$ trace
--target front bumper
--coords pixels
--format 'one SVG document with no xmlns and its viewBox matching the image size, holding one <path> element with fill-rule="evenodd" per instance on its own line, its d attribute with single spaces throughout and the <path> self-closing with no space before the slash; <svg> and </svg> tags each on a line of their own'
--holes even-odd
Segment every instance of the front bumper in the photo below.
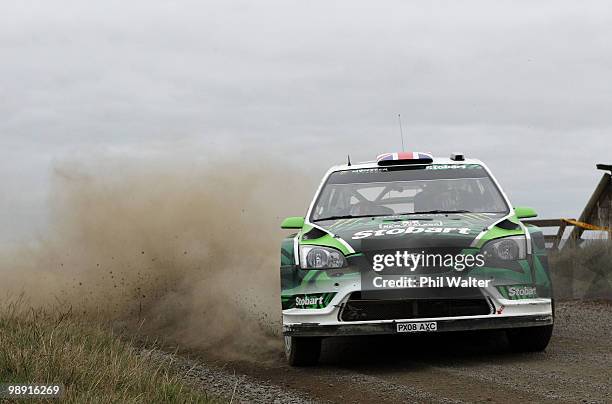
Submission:
<svg viewBox="0 0 612 404">
<path fill-rule="evenodd" d="M 432 332 L 482 330 L 516 328 L 541 326 L 554 324 L 552 314 L 497 317 L 486 316 L 480 317 L 444 319 L 414 319 L 359 323 L 337 324 L 304 323 L 294 324 L 287 324 L 283 326 L 283 334 L 287 336 L 320 337 L 395 334 L 398 334 L 396 324 L 406 322 L 437 322 L 437 330 Z"/>
</svg>

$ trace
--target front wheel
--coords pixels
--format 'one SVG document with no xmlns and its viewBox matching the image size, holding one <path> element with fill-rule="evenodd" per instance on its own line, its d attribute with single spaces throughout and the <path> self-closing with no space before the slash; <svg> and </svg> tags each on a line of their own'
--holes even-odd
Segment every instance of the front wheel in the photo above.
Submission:
<svg viewBox="0 0 612 404">
<path fill-rule="evenodd" d="M 318 362 L 321 350 L 321 338 L 313 337 L 304 337 L 284 336 L 285 344 L 285 352 L 288 363 L 292 366 L 309 366 L 316 365 Z"/>
<path fill-rule="evenodd" d="M 546 326 L 540 326 L 523 328 L 519 328 L 506 330 L 506 334 L 512 351 L 517 352 L 536 352 L 545 350 L 551 338 L 553 329 L 553 325 L 548 325 Z"/>
</svg>

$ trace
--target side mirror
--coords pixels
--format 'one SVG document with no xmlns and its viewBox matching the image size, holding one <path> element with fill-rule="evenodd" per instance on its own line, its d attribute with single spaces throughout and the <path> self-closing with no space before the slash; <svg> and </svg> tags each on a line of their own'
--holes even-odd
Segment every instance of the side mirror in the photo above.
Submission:
<svg viewBox="0 0 612 404">
<path fill-rule="evenodd" d="M 303 227 L 304 223 L 304 217 L 286 217 L 281 224 L 281 228 L 284 229 L 300 229 Z"/>
<path fill-rule="evenodd" d="M 514 209 L 516 215 L 518 219 L 523 219 L 537 217 L 537 213 L 536 212 L 533 208 L 527 207 L 515 207 Z"/>
</svg>

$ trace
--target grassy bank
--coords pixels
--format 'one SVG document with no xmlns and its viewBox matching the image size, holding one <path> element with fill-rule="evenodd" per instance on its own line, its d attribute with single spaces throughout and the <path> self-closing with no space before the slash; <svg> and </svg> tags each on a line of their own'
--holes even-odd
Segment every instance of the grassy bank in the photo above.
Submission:
<svg viewBox="0 0 612 404">
<path fill-rule="evenodd" d="M 559 251 L 549 253 L 549 260 L 555 296 L 560 299 L 612 299 L 612 240 L 587 240 L 578 246 L 566 246 Z"/>
<path fill-rule="evenodd" d="M 174 367 L 169 363 L 162 363 L 142 354 L 141 350 L 116 335 L 107 327 L 76 316 L 69 310 L 24 309 L 18 301 L 0 307 L 0 381 L 24 383 L 63 383 L 66 387 L 64 400 L 75 403 L 92 402 L 135 402 L 139 403 L 180 402 L 208 403 L 213 401 L 201 392 L 194 390 L 182 383 Z"/>
</svg>

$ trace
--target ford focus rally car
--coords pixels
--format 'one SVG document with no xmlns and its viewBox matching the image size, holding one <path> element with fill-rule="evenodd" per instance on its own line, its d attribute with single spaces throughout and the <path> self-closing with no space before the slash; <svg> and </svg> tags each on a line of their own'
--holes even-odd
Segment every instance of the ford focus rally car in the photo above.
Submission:
<svg viewBox="0 0 612 404">
<path fill-rule="evenodd" d="M 380 155 L 375 161 L 333 167 L 326 173 L 305 217 L 288 217 L 280 227 L 298 231 L 283 240 L 281 251 L 281 291 L 283 326 L 286 356 L 292 366 L 314 365 L 319 359 L 322 338 L 334 336 L 423 333 L 494 329 L 505 330 L 511 348 L 517 351 L 537 351 L 545 349 L 552 334 L 553 322 L 553 301 L 543 234 L 538 228 L 522 223 L 521 219 L 537 216 L 532 208 L 513 207 L 486 165 L 479 161 L 455 153 L 449 158 L 433 158 L 429 153 L 401 152 Z"/>
</svg>

